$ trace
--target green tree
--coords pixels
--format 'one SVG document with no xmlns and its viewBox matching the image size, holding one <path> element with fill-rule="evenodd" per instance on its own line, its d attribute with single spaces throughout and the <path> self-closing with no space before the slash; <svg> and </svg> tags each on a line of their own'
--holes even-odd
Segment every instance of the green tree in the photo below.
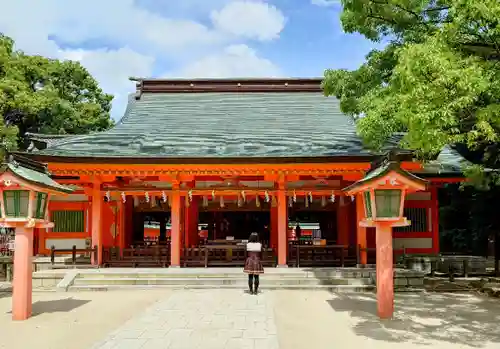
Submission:
<svg viewBox="0 0 500 349">
<path fill-rule="evenodd" d="M 26 145 L 25 138 L 26 132 L 34 132 L 54 134 L 84 134 L 89 132 L 106 130 L 113 125 L 110 115 L 111 103 L 113 96 L 103 93 L 96 81 L 80 63 L 72 61 L 62 61 L 34 55 L 28 55 L 14 48 L 14 42 L 11 38 L 0 34 L 0 116 L 0 135 L 2 143 L 0 147 L 1 152 L 22 148 Z"/>
<path fill-rule="evenodd" d="M 413 150 L 423 159 L 433 158 L 446 144 L 455 144 L 465 157 L 479 164 L 492 168 L 500 168 L 499 146 L 500 125 L 500 2 L 496 0 L 341 0 L 343 7 L 341 19 L 344 30 L 351 33 L 358 32 L 371 40 L 388 42 L 384 49 L 372 51 L 367 57 L 365 63 L 356 70 L 326 70 L 323 86 L 325 94 L 335 96 L 340 99 L 342 110 L 357 120 L 358 131 L 367 144 L 378 150 L 394 132 L 406 132 L 402 145 Z"/>
</svg>

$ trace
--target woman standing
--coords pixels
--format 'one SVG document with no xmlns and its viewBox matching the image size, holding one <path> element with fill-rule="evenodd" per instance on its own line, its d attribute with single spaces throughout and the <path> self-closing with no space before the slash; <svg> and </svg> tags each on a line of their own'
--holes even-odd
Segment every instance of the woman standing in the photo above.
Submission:
<svg viewBox="0 0 500 349">
<path fill-rule="evenodd" d="M 245 263 L 244 272 L 248 274 L 248 282 L 250 294 L 256 295 L 258 293 L 259 281 L 259 275 L 265 273 L 260 259 L 260 255 L 262 250 L 262 246 L 259 241 L 259 237 L 257 233 L 253 232 L 250 236 L 248 242 L 246 246 L 247 254 L 248 256 Z"/>
</svg>

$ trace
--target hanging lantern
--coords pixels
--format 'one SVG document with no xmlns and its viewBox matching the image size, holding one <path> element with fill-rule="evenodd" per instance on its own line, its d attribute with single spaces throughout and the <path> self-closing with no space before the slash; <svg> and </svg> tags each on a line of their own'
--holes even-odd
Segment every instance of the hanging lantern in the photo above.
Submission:
<svg viewBox="0 0 500 349">
<path fill-rule="evenodd" d="M 225 207 L 224 199 L 222 195 L 220 198 L 220 207 L 223 208 Z"/>
<path fill-rule="evenodd" d="M 335 202 L 336 198 L 333 190 L 330 197 L 330 201 L 333 203 Z"/>
<path fill-rule="evenodd" d="M 325 196 L 322 196 L 321 201 L 322 208 L 323 206 L 324 208 L 327 204 L 327 201 Z"/>
<path fill-rule="evenodd" d="M 276 196 L 273 195 L 271 201 L 271 205 L 272 207 L 276 207 L 277 205 L 277 201 Z"/>
<path fill-rule="evenodd" d="M 209 203 L 208 201 L 208 197 L 207 196 L 203 196 L 203 201 L 202 203 L 203 207 L 208 207 Z"/>
<path fill-rule="evenodd" d="M 126 203 L 126 195 L 123 191 L 121 194 L 122 202 L 125 203 Z"/>
<path fill-rule="evenodd" d="M 295 190 L 293 192 L 293 203 L 296 203 L 297 202 L 297 198 Z"/>
<path fill-rule="evenodd" d="M 265 201 L 268 203 L 270 200 L 269 194 L 267 190 L 265 192 Z"/>
<path fill-rule="evenodd" d="M 188 197 L 190 202 L 192 202 L 193 197 L 192 190 L 189 190 L 188 193 Z"/>
<path fill-rule="evenodd" d="M 162 202 L 165 203 L 167 202 L 167 196 L 165 192 L 163 190 L 161 194 L 162 198 Z"/>
<path fill-rule="evenodd" d="M 256 207 L 259 208 L 260 206 L 260 202 L 258 194 L 256 197 Z"/>
</svg>

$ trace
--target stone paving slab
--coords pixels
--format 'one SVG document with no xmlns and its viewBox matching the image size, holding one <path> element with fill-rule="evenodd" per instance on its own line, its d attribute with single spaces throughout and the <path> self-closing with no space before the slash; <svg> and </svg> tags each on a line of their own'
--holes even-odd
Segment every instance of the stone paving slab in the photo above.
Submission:
<svg viewBox="0 0 500 349">
<path fill-rule="evenodd" d="M 279 349 L 276 326 L 274 316 L 272 297 L 264 292 L 254 296 L 245 293 L 241 290 L 220 290 L 216 292 L 209 292 L 202 290 L 187 290 L 173 294 L 168 298 L 155 304 L 120 327 L 101 342 L 95 345 L 92 349 L 130 349 L 134 348 L 147 349 L 158 349 L 162 348 L 175 349 L 208 349 L 212 348 L 223 349 Z"/>
</svg>

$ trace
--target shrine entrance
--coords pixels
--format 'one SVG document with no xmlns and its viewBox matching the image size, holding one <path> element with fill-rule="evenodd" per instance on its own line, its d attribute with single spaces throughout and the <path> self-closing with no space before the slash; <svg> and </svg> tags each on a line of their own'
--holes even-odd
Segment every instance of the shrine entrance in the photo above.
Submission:
<svg viewBox="0 0 500 349">
<path fill-rule="evenodd" d="M 202 235 L 207 241 L 222 240 L 247 240 L 252 231 L 258 233 L 262 243 L 268 245 L 270 238 L 270 213 L 265 211 L 238 210 L 240 211 L 204 211 L 199 213 L 199 223 Z"/>
</svg>

